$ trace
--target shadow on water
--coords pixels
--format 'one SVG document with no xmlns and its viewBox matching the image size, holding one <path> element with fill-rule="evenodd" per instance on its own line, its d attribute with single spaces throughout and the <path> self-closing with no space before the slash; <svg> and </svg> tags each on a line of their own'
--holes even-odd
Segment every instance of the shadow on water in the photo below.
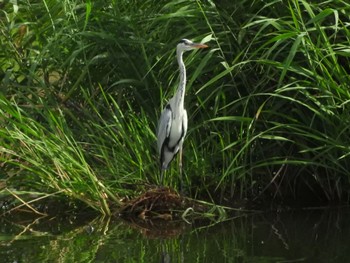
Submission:
<svg viewBox="0 0 350 263">
<path fill-rule="evenodd" d="M 126 222 L 119 219 L 94 218 L 87 215 L 79 217 L 47 217 L 35 218 L 22 216 L 18 217 L 4 217 L 0 219 L 0 254 L 1 262 L 349 262 L 350 216 L 350 209 L 326 209 L 322 210 L 294 211 L 279 213 L 261 213 L 242 217 L 208 227 L 202 223 L 195 223 L 191 225 L 181 222 L 177 222 L 170 224 L 164 221 L 144 223 Z"/>
</svg>

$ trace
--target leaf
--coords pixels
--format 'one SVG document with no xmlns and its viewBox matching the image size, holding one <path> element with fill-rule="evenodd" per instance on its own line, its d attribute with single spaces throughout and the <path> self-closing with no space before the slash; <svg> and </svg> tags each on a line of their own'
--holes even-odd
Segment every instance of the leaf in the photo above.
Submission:
<svg viewBox="0 0 350 263">
<path fill-rule="evenodd" d="M 91 0 L 87 0 L 89 1 L 86 1 L 86 12 L 84 26 L 83 31 L 85 31 L 87 25 L 89 20 L 89 17 L 91 13 Z"/>
<path fill-rule="evenodd" d="M 307 22 L 306 25 L 313 23 L 315 24 L 320 22 L 330 15 L 331 14 L 335 13 L 335 10 L 328 8 L 324 10 L 314 17 Z"/>
<path fill-rule="evenodd" d="M 298 50 L 300 44 L 303 38 L 306 34 L 307 33 L 302 33 L 300 34 L 299 34 L 294 42 L 292 47 L 286 60 L 285 60 L 283 69 L 282 73 L 280 77 L 278 86 L 282 86 L 282 82 L 291 64 Z"/>
</svg>

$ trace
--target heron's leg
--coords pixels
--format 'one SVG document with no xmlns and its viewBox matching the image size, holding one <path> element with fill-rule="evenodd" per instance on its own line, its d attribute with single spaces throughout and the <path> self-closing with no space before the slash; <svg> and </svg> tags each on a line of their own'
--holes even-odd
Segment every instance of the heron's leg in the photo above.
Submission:
<svg viewBox="0 0 350 263">
<path fill-rule="evenodd" d="M 183 171 L 182 156 L 182 145 L 179 150 L 179 169 L 180 185 L 180 190 L 181 194 L 182 194 L 184 190 L 183 181 Z"/>
<path fill-rule="evenodd" d="M 164 178 L 164 169 L 160 168 L 160 186 L 162 186 L 163 188 L 164 184 L 164 180 L 163 182 Z"/>
</svg>

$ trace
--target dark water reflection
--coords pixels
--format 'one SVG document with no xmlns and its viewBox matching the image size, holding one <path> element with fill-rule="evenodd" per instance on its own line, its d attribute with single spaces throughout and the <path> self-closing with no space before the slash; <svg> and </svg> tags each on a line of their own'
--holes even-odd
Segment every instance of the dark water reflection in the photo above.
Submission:
<svg viewBox="0 0 350 263">
<path fill-rule="evenodd" d="M 0 219 L 0 262 L 350 262 L 350 209 L 327 209 L 325 210 L 297 211 L 278 213 L 263 213 L 236 218 L 228 222 L 217 224 L 209 227 L 179 223 L 167 226 L 155 224 L 147 225 L 138 225 L 115 219 L 111 220 L 85 217 L 81 218 L 53 218 L 45 217 L 38 219 L 20 217 L 16 218 L 7 217 Z"/>
</svg>

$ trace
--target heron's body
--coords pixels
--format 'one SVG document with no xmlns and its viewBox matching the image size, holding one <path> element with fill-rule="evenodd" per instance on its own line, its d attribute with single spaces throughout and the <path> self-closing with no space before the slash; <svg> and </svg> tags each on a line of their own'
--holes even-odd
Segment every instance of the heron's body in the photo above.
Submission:
<svg viewBox="0 0 350 263">
<path fill-rule="evenodd" d="M 183 52 L 197 48 L 203 48 L 207 47 L 206 45 L 194 43 L 184 38 L 177 46 L 177 60 L 179 65 L 180 75 L 180 83 L 175 95 L 169 101 L 162 113 L 158 123 L 157 140 L 157 144 L 160 157 L 161 181 L 162 179 L 163 170 L 167 169 L 178 152 L 180 152 L 180 170 L 182 165 L 181 158 L 181 152 L 188 125 L 187 113 L 184 107 L 184 99 L 186 88 L 186 71 L 183 59 Z"/>
<path fill-rule="evenodd" d="M 163 124 L 165 126 L 159 128 L 158 137 L 158 145 L 158 150 L 160 154 L 160 164 L 162 170 L 167 169 L 170 163 L 181 148 L 183 144 L 185 135 L 186 135 L 188 122 L 187 117 L 187 113 L 185 109 L 177 113 L 173 110 L 177 102 L 172 98 L 167 105 L 163 111 L 161 118 L 165 120 Z"/>
</svg>

